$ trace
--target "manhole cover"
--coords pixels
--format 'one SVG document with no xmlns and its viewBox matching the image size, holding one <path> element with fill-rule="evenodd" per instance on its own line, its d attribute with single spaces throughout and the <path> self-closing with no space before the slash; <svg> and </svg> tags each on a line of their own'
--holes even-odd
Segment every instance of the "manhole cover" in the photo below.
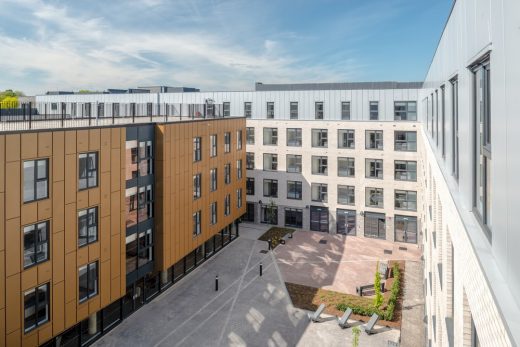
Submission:
<svg viewBox="0 0 520 347">
<path fill-rule="evenodd" d="M 392 254 L 393 253 L 392 250 L 385 249 L 384 252 L 384 254 Z"/>
<path fill-rule="evenodd" d="M 319 244 L 327 244 L 327 240 L 323 240 L 323 239 L 319 241 Z"/>
<path fill-rule="evenodd" d="M 269 252 L 266 250 L 261 250 L 260 253 L 265 254 Z"/>
<path fill-rule="evenodd" d="M 399 250 L 403 251 L 407 251 L 407 247 L 399 247 Z"/>
</svg>

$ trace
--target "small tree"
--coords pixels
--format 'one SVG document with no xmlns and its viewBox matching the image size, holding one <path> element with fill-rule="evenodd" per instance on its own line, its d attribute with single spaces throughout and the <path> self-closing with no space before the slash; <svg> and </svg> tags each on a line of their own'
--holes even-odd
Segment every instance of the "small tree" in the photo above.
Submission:
<svg viewBox="0 0 520 347">
<path fill-rule="evenodd" d="M 270 224 L 278 224 L 276 220 L 275 222 L 276 212 L 276 206 L 273 200 L 270 200 L 269 204 L 267 208 L 267 212 L 268 218 Z"/>
<path fill-rule="evenodd" d="M 352 328 L 352 336 L 353 334 L 352 345 L 354 347 L 358 347 L 359 345 L 359 340 L 360 330 L 359 326 L 356 326 Z"/>
<path fill-rule="evenodd" d="M 381 292 L 381 277 L 379 271 L 379 263 L 377 263 L 376 274 L 375 272 L 374 289 L 375 293 L 374 302 L 374 306 L 379 309 L 383 302 L 383 296 Z"/>
</svg>

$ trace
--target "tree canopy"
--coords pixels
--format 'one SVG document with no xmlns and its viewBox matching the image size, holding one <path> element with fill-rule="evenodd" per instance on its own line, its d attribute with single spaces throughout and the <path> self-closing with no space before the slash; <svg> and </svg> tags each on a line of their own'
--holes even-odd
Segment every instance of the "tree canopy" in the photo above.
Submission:
<svg viewBox="0 0 520 347">
<path fill-rule="evenodd" d="M 18 107 L 19 103 L 18 102 L 18 97 L 20 96 L 24 96 L 24 93 L 20 91 L 14 91 L 10 89 L 8 89 L 0 93 L 0 108 L 5 109 L 10 108 L 14 108 Z"/>
</svg>

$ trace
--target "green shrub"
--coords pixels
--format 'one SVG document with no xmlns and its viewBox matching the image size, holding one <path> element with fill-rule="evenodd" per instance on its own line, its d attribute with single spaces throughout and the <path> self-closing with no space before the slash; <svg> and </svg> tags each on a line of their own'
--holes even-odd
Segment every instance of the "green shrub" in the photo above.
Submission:
<svg viewBox="0 0 520 347">
<path fill-rule="evenodd" d="M 378 269 L 379 267 L 379 263 L 377 263 L 377 269 L 375 274 L 374 287 L 375 294 L 374 301 L 374 305 L 376 308 L 380 308 L 384 300 L 383 296 L 381 292 L 381 277 Z"/>
</svg>

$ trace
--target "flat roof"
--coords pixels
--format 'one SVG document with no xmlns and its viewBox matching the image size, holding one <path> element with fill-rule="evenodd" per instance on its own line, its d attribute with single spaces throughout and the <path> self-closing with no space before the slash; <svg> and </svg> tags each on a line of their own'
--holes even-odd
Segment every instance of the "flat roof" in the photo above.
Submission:
<svg viewBox="0 0 520 347">
<path fill-rule="evenodd" d="M 331 83 L 301 83 L 279 84 L 265 84 L 259 82 L 255 83 L 255 91 L 289 91 L 326 90 L 367 90 L 390 89 L 418 89 L 422 88 L 423 82 L 407 82 L 385 81 L 379 82 L 353 82 Z"/>
</svg>

